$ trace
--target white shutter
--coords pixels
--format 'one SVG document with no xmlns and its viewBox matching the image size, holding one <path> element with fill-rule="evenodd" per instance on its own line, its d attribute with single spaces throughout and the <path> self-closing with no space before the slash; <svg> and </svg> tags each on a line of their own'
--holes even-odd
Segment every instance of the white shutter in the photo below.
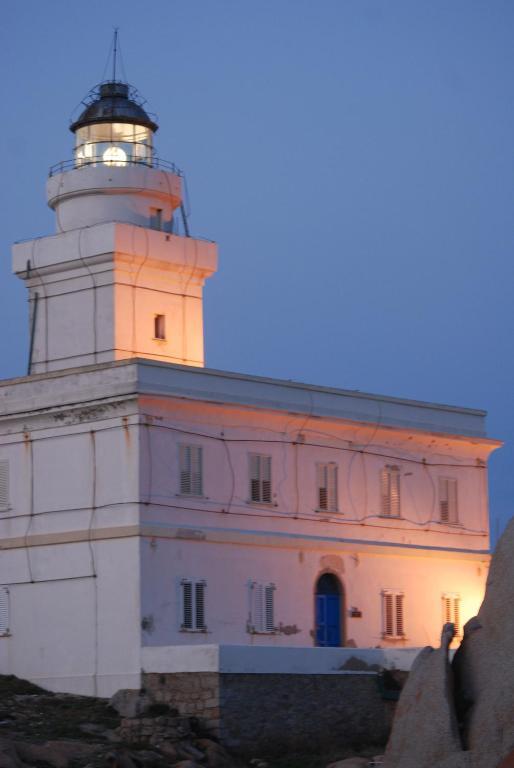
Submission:
<svg viewBox="0 0 514 768">
<path fill-rule="evenodd" d="M 191 458 L 191 495 L 201 496 L 203 494 L 202 471 L 202 448 L 199 446 L 190 446 Z"/>
<path fill-rule="evenodd" d="M 275 586 L 269 583 L 264 590 L 264 602 L 265 624 L 264 628 L 266 632 L 273 632 L 275 628 L 274 617 L 274 598 Z"/>
<path fill-rule="evenodd" d="M 390 481 L 390 477 L 389 472 L 387 467 L 384 467 L 381 471 L 380 479 L 381 497 L 381 514 L 384 516 L 391 516 Z"/>
<path fill-rule="evenodd" d="M 194 628 L 193 623 L 193 585 L 191 581 L 184 581 L 182 583 L 182 629 L 191 630 Z"/>
<path fill-rule="evenodd" d="M 9 634 L 9 591 L 7 587 L 3 586 L 0 589 L 0 636 Z"/>
<path fill-rule="evenodd" d="M 404 630 L 404 595 L 400 593 L 395 595 L 396 619 L 396 628 L 395 634 L 399 637 L 403 637 L 405 633 Z"/>
<path fill-rule="evenodd" d="M 461 635 L 460 601 L 461 600 L 460 595 L 453 593 L 445 593 L 442 595 L 443 617 L 443 625 L 447 623 L 453 623 L 456 637 Z"/>
<path fill-rule="evenodd" d="M 186 495 L 203 496 L 202 468 L 202 447 L 191 445 L 179 445 L 179 452 L 180 493 Z"/>
<path fill-rule="evenodd" d="M 195 629 L 202 630 L 206 628 L 205 617 L 205 587 L 206 585 L 204 581 L 195 583 Z"/>
<path fill-rule="evenodd" d="M 318 510 L 327 510 L 328 506 L 327 481 L 327 464 L 317 464 L 317 479 L 318 501 Z"/>
<path fill-rule="evenodd" d="M 9 505 L 9 464 L 7 460 L 0 460 L 0 510 L 6 510 Z"/>
<path fill-rule="evenodd" d="M 271 503 L 272 499 L 271 494 L 271 456 L 261 456 L 261 467 L 262 489 L 262 499 L 261 499 L 263 503 Z"/>
<path fill-rule="evenodd" d="M 384 590 L 382 593 L 383 633 L 383 637 L 391 639 L 398 639 L 405 636 L 404 598 L 403 592 L 394 590 Z"/>
<path fill-rule="evenodd" d="M 394 636 L 393 604 L 393 595 L 389 593 L 385 593 L 383 597 L 384 629 L 383 629 L 385 636 Z"/>
</svg>

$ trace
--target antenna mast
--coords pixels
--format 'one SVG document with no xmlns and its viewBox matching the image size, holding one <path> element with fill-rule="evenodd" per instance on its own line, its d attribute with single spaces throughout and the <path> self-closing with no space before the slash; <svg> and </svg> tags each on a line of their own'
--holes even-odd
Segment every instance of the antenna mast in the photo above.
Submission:
<svg viewBox="0 0 514 768">
<path fill-rule="evenodd" d="M 117 81 L 116 80 L 116 68 L 117 48 L 118 28 L 117 26 L 114 30 L 113 56 L 113 82 Z"/>
</svg>

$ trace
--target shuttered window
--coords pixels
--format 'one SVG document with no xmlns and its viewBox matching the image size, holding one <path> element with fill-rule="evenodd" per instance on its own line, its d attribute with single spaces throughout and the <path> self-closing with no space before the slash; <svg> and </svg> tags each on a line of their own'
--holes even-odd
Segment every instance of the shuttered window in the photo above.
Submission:
<svg viewBox="0 0 514 768">
<path fill-rule="evenodd" d="M 382 619 L 383 621 L 382 634 L 384 638 L 393 639 L 405 638 L 404 594 L 400 591 L 390 590 L 384 590 L 382 593 Z"/>
<path fill-rule="evenodd" d="M 8 588 L 4 586 L 0 586 L 0 636 L 5 636 L 10 634 L 9 621 L 9 592 Z"/>
<path fill-rule="evenodd" d="M 275 631 L 274 608 L 274 596 L 276 588 L 274 584 L 263 584 L 251 581 L 249 584 L 249 600 L 250 604 L 249 611 L 248 631 L 251 633 L 271 633 Z"/>
<path fill-rule="evenodd" d="M 444 523 L 453 524 L 458 523 L 457 488 L 457 480 L 452 478 L 439 477 L 439 499 L 440 521 Z"/>
<path fill-rule="evenodd" d="M 181 610 L 181 629 L 189 631 L 203 631 L 206 629 L 205 604 L 206 582 L 202 580 L 195 580 L 183 579 L 181 582 L 181 599 L 182 603 Z"/>
<path fill-rule="evenodd" d="M 395 465 L 386 465 L 381 471 L 380 477 L 381 493 L 381 515 L 387 517 L 399 517 L 401 513 L 400 496 L 400 467 Z"/>
<path fill-rule="evenodd" d="M 9 503 L 9 465 L 7 460 L 0 460 L 0 511 L 4 511 L 8 509 Z"/>
<path fill-rule="evenodd" d="M 250 500 L 254 502 L 269 504 L 272 502 L 271 473 L 271 456 L 259 454 L 249 454 L 249 464 L 250 482 L 249 484 Z"/>
<path fill-rule="evenodd" d="M 186 445 L 183 444 L 179 446 L 180 480 L 180 493 L 185 495 L 198 496 L 203 496 L 202 459 L 202 446 Z"/>
<path fill-rule="evenodd" d="M 442 616 L 443 625 L 449 623 L 454 623 L 455 635 L 460 637 L 461 633 L 460 597 L 457 593 L 444 593 L 442 596 L 442 606 L 443 618 Z"/>
<path fill-rule="evenodd" d="M 338 508 L 337 475 L 337 465 L 333 463 L 319 463 L 317 467 L 317 508 L 322 511 L 337 512 Z"/>
</svg>

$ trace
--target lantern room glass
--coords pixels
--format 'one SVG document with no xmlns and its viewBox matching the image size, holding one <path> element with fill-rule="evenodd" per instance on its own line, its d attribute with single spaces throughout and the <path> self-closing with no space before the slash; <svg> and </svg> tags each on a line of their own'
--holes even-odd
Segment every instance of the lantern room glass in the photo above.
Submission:
<svg viewBox="0 0 514 768">
<path fill-rule="evenodd" d="M 128 123 L 98 123 L 81 127 L 76 130 L 75 161 L 76 166 L 104 164 L 110 166 L 122 166 L 135 163 L 139 164 L 152 165 L 153 148 L 152 143 L 152 131 L 149 127 Z"/>
</svg>

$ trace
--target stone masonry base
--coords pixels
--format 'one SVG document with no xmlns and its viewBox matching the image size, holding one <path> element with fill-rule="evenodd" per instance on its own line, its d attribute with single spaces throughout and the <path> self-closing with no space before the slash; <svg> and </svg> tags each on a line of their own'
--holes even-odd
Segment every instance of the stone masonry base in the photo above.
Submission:
<svg viewBox="0 0 514 768">
<path fill-rule="evenodd" d="M 183 715 L 198 717 L 204 726 L 228 748 L 243 755 L 247 753 L 268 755 L 301 752 L 314 754 L 345 747 L 383 746 L 387 741 L 394 711 L 394 703 L 383 698 L 376 675 L 356 672 L 351 674 L 267 674 L 200 672 L 165 674 L 143 674 L 143 686 L 152 700 L 169 705 Z"/>
</svg>

